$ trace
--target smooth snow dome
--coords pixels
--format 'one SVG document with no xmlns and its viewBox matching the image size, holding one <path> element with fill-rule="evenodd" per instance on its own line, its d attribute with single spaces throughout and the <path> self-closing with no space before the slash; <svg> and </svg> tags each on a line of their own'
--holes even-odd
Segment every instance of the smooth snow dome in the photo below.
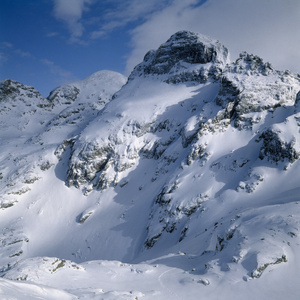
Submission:
<svg viewBox="0 0 300 300">
<path fill-rule="evenodd" d="M 298 275 L 300 266 L 300 177 L 300 108 L 299 104 L 300 76 L 289 72 L 277 71 L 260 57 L 243 52 L 234 63 L 229 61 L 227 48 L 216 40 L 190 31 L 181 31 L 174 34 L 157 49 L 149 52 L 128 78 L 118 73 L 109 71 L 99 71 L 80 81 L 63 85 L 53 90 L 47 98 L 42 97 L 33 87 L 11 80 L 3 81 L 0 86 L 0 274 L 0 298 L 7 299 L 200 299 L 263 299 L 298 299 L 300 294 Z"/>
</svg>

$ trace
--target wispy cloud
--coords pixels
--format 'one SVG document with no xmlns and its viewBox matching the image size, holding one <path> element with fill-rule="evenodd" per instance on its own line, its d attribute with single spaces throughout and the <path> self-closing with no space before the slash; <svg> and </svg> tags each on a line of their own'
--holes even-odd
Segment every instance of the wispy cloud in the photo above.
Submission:
<svg viewBox="0 0 300 300">
<path fill-rule="evenodd" d="M 70 33 L 70 42 L 78 42 L 83 34 L 84 28 L 81 21 L 82 15 L 84 11 L 88 10 L 89 5 L 95 1 L 93 0 L 54 0 L 54 14 L 55 18 L 64 22 L 67 26 Z"/>
<path fill-rule="evenodd" d="M 172 34 L 177 31 L 185 29 L 205 34 L 219 40 L 229 48 L 233 59 L 237 58 L 239 53 L 244 50 L 260 55 L 263 59 L 271 62 L 276 68 L 281 69 L 289 68 L 294 71 L 300 71 L 300 59 L 299 55 L 300 43 L 298 31 L 296 28 L 300 28 L 300 20 L 299 16 L 300 6 L 300 0 L 245 0 L 241 1 L 233 0 L 210 0 L 204 1 L 188 0 L 184 1 L 178 0 L 174 0 L 162 9 L 156 11 L 149 15 L 143 23 L 131 31 L 132 38 L 131 43 L 133 49 L 127 61 L 127 74 L 131 71 L 134 66 L 142 60 L 145 53 L 150 49 L 155 49 Z"/>
<path fill-rule="evenodd" d="M 92 39 L 99 39 L 111 34 L 118 28 L 126 28 L 131 36 L 130 44 L 133 51 L 128 55 L 126 73 L 128 74 L 136 64 L 140 62 L 147 51 L 156 48 L 172 34 L 179 30 L 190 30 L 204 34 L 220 40 L 230 50 L 232 58 L 235 59 L 241 51 L 245 50 L 259 55 L 273 63 L 276 68 L 281 69 L 287 68 L 300 72 L 300 61 L 299 57 L 300 41 L 298 32 L 295 28 L 300 28 L 300 20 L 299 16 L 300 6 L 300 0 L 183 0 L 93 0 L 54 0 L 54 16 L 66 24 L 70 33 L 70 41 L 85 44 L 83 36 Z M 89 9 L 97 8 L 98 15 L 87 20 L 84 13 Z"/>
<path fill-rule="evenodd" d="M 28 58 L 35 59 L 35 58 L 32 54 L 27 51 L 24 51 L 20 49 L 16 49 L 12 43 L 4 41 L 0 43 L 0 49 L 2 50 L 0 54 L 0 58 L 1 64 L 8 61 L 15 55 L 16 55 L 22 58 Z"/>
<path fill-rule="evenodd" d="M 1 47 L 2 49 L 5 48 L 12 48 L 13 46 L 14 45 L 8 42 L 5 41 L 1 43 Z"/>
<path fill-rule="evenodd" d="M 110 4 L 110 8 L 102 12 L 102 17 L 99 23 L 103 23 L 97 27 L 100 28 L 90 33 L 90 38 L 95 39 L 103 37 L 107 34 L 111 33 L 114 29 L 126 26 L 129 23 L 134 22 L 138 20 L 145 20 L 153 13 L 162 9 L 174 1 L 175 0 L 153 0 L 149 1 L 133 0 L 107 0 L 106 2 Z"/>
<path fill-rule="evenodd" d="M 0 42 L 0 65 L 3 65 L 4 63 L 8 64 L 12 59 L 17 60 L 23 62 L 30 60 L 33 64 L 34 63 L 42 64 L 44 69 L 45 65 L 49 70 L 51 74 L 55 75 L 57 84 L 61 84 L 71 82 L 79 79 L 73 75 L 74 74 L 58 65 L 54 62 L 46 58 L 40 58 L 27 51 L 20 49 L 14 47 L 14 45 L 8 42 Z"/>
<path fill-rule="evenodd" d="M 15 48 L 14 53 L 20 56 L 26 58 L 24 57 L 29 58 L 34 58 L 34 56 L 30 53 L 26 51 L 22 51 L 21 49 L 16 49 Z"/>
<path fill-rule="evenodd" d="M 54 37 L 59 35 L 59 33 L 57 32 L 48 32 L 50 33 L 46 34 L 46 37 Z"/>
<path fill-rule="evenodd" d="M 56 64 L 52 61 L 48 59 L 44 58 L 45 59 L 40 59 L 40 61 L 43 65 L 47 66 L 52 74 L 57 76 L 57 80 L 58 84 L 61 84 L 71 82 L 77 80 L 78 80 L 74 75 L 73 73 L 60 67 L 60 66 Z"/>
<path fill-rule="evenodd" d="M 119 26 L 123 26 L 130 22 L 137 21 L 135 20 L 147 18 L 151 13 L 160 10 L 169 4 L 173 2 L 169 0 L 158 0 L 146 1 L 134 0 L 128 1 L 115 1 L 115 5 L 112 9 L 107 11 L 105 15 L 105 19 L 110 21 L 103 27 L 109 29 L 113 29 Z"/>
</svg>

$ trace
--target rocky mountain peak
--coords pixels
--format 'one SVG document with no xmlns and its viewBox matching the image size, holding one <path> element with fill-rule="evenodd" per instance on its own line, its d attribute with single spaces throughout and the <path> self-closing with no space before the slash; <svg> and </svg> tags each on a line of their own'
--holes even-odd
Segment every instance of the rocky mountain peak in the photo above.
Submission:
<svg viewBox="0 0 300 300">
<path fill-rule="evenodd" d="M 266 76 L 276 72 L 272 66 L 271 63 L 267 62 L 265 63 L 262 58 L 256 55 L 250 54 L 249 54 L 245 51 L 240 54 L 239 58 L 235 61 L 234 66 L 234 71 L 237 73 L 241 73 L 241 74 L 245 73 L 248 75 L 261 74 Z"/>
<path fill-rule="evenodd" d="M 14 99 L 19 96 L 25 96 L 31 98 L 43 98 L 38 91 L 31 86 L 25 85 L 21 83 L 14 80 L 9 79 L 3 80 L 5 81 L 0 82 L 0 101 L 7 101 L 11 99 L 13 100 Z"/>
<path fill-rule="evenodd" d="M 173 35 L 156 50 L 149 51 L 145 56 L 143 62 L 136 67 L 130 77 L 132 80 L 135 76 L 148 75 L 169 75 L 163 80 L 173 83 L 190 80 L 203 81 L 207 80 L 207 74 L 212 75 L 216 73 L 218 69 L 222 69 L 229 61 L 229 54 L 228 49 L 219 42 L 201 34 L 195 33 L 188 31 L 179 31 Z"/>
</svg>

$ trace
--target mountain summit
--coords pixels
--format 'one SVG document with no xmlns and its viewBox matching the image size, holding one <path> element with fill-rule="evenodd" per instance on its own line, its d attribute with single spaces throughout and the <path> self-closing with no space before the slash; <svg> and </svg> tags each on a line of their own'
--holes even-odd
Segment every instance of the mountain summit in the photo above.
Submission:
<svg viewBox="0 0 300 300">
<path fill-rule="evenodd" d="M 227 48 L 218 41 L 214 40 L 203 35 L 187 31 L 180 31 L 171 36 L 167 42 L 163 44 L 156 50 L 152 50 L 147 53 L 144 58 L 144 61 L 136 67 L 130 77 L 145 75 L 164 75 L 168 74 L 174 81 L 184 74 L 191 73 L 190 76 L 194 76 L 194 81 L 198 76 L 198 80 L 205 80 L 204 73 L 214 73 L 217 68 L 222 69 L 229 61 L 229 54 Z M 193 78 L 182 78 L 183 80 L 187 81 Z"/>
<path fill-rule="evenodd" d="M 180 30 L 156 50 L 149 51 L 127 80 L 122 75 L 103 70 L 82 81 L 56 88 L 46 100 L 32 88 L 13 81 L 5 81 L 0 86 L 1 141 L 0 172 L 1 242 L 0 246 L 1 288 L 11 294 L 11 290 L 38 289 L 42 284 L 44 299 L 104 298 L 102 299 L 197 299 L 200 292 L 204 298 L 219 299 L 221 293 L 225 298 L 262 299 L 282 299 L 288 293 L 291 299 L 297 299 L 300 291 L 297 281 L 300 264 L 299 248 L 300 214 L 300 174 L 300 75 L 274 70 L 271 64 L 257 56 L 243 52 L 234 62 L 230 62 L 227 48 L 217 41 L 196 33 Z M 30 281 L 31 285 L 20 285 L 11 280 Z M 51 288 L 56 288 L 55 298 Z"/>
</svg>

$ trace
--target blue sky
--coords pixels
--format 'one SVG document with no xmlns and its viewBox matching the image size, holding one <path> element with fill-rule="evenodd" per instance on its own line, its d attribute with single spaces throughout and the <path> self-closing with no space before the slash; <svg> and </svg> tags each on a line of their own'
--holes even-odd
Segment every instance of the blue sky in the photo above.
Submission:
<svg viewBox="0 0 300 300">
<path fill-rule="evenodd" d="M 87 28 L 80 37 L 72 37 L 72 30 L 65 21 L 55 17 L 54 10 L 54 1 L 48 0 L 0 0 L 0 51 L 1 55 L 0 70 L 0 80 L 11 78 L 26 84 L 32 85 L 41 91 L 43 95 L 47 95 L 50 90 L 63 83 L 81 79 L 99 70 L 108 69 L 124 73 L 126 61 L 125 55 L 129 52 L 128 42 L 129 38 L 126 26 L 115 30 L 110 34 L 94 40 L 88 36 L 95 25 L 89 25 L 88 21 L 98 15 L 102 5 L 94 5 L 93 10 L 84 12 L 83 25 Z"/>
<path fill-rule="evenodd" d="M 146 52 L 157 47 L 176 31 L 185 29 L 199 32 L 220 40 L 230 51 L 232 60 L 236 59 L 242 50 L 262 56 L 265 61 L 269 61 L 278 69 L 289 69 L 295 72 L 300 72 L 300 0 L 294 0 L 0 0 L 0 80 L 10 78 L 35 87 L 46 97 L 53 88 L 59 85 L 81 79 L 97 71 L 105 69 L 116 71 L 128 75 L 134 66 L 141 61 Z"/>
</svg>

